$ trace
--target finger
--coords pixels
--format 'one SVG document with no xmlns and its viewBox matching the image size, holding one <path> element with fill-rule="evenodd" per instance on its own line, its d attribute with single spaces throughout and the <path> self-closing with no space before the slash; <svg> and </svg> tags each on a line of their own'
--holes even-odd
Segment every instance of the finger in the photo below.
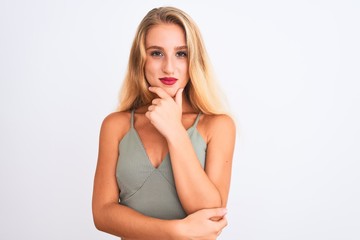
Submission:
<svg viewBox="0 0 360 240">
<path fill-rule="evenodd" d="M 226 217 L 223 217 L 222 219 L 217 222 L 216 223 L 218 227 L 218 231 L 220 231 L 225 228 L 228 224 Z"/>
<path fill-rule="evenodd" d="M 148 111 L 152 111 L 156 108 L 155 107 L 154 105 L 150 105 L 148 108 Z"/>
<path fill-rule="evenodd" d="M 215 208 L 211 209 L 206 209 L 203 211 L 207 211 L 205 213 L 208 218 L 208 219 L 215 218 L 222 218 L 226 215 L 227 211 L 225 208 Z"/>
<path fill-rule="evenodd" d="M 170 98 L 170 97 L 162 88 L 158 87 L 149 87 L 149 91 L 150 91 L 156 94 L 161 98 L 163 99 L 166 98 Z"/>
<path fill-rule="evenodd" d="M 150 111 L 147 111 L 145 114 L 145 115 L 150 121 L 152 124 L 153 115 L 154 113 Z"/>
<path fill-rule="evenodd" d="M 178 106 L 182 106 L 182 94 L 184 89 L 182 88 L 178 89 L 178 90 L 175 96 L 175 102 L 176 102 Z"/>
<path fill-rule="evenodd" d="M 210 220 L 214 221 L 218 221 L 223 218 L 221 217 L 215 216 L 217 217 L 211 217 Z"/>
<path fill-rule="evenodd" d="M 159 104 L 161 101 L 161 99 L 160 98 L 156 98 L 152 100 L 152 104 L 155 105 Z"/>
</svg>

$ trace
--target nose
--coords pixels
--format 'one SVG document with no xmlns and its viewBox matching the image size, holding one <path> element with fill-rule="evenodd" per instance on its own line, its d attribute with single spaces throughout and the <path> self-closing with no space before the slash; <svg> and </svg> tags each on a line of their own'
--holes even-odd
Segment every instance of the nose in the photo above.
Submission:
<svg viewBox="0 0 360 240">
<path fill-rule="evenodd" d="M 168 56 L 164 59 L 163 65 L 163 69 L 162 69 L 165 74 L 169 74 L 170 75 L 174 73 L 174 62 L 172 58 Z"/>
</svg>

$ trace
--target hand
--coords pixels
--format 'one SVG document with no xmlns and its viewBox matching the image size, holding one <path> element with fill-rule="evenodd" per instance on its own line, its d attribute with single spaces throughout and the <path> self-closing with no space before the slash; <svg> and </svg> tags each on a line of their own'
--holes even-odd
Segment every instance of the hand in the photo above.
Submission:
<svg viewBox="0 0 360 240">
<path fill-rule="evenodd" d="M 216 208 L 212 209 L 203 209 L 196 212 L 187 216 L 185 219 L 181 220 L 182 221 L 180 225 L 180 231 L 181 239 L 202 240 L 213 240 L 217 238 L 221 232 L 223 228 L 227 226 L 227 221 L 225 217 L 226 209 L 222 208 Z M 210 219 L 221 219 L 216 221 Z"/>
<path fill-rule="evenodd" d="M 181 121 L 182 117 L 182 95 L 183 89 L 179 89 L 176 93 L 174 98 L 167 94 L 162 88 L 158 87 L 149 87 L 149 91 L 157 94 L 160 97 L 153 99 L 152 104 L 148 108 L 148 110 L 145 115 L 160 133 L 166 138 L 168 138 L 170 134 L 175 132 L 175 130 L 183 126 Z"/>
</svg>

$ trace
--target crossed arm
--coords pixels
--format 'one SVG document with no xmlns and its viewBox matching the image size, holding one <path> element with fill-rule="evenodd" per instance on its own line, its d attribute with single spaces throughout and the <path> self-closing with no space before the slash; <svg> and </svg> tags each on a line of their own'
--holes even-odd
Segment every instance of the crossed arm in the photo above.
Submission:
<svg viewBox="0 0 360 240">
<path fill-rule="evenodd" d="M 203 120 L 202 126 L 206 127 L 205 136 L 207 147 L 205 171 L 201 166 L 192 146 L 191 142 L 186 131 L 181 122 L 182 108 L 183 103 L 182 98 L 182 90 L 178 91 L 174 99 L 168 95 L 163 89 L 156 87 L 152 87 L 149 89 L 160 97 L 154 99 L 146 115 L 154 126 L 159 130 L 166 139 L 168 144 L 177 192 L 183 207 L 187 214 L 193 213 L 200 209 L 222 207 L 226 206 L 230 183 L 232 161 L 235 139 L 235 126 L 231 118 L 225 115 L 207 116 Z"/>
<path fill-rule="evenodd" d="M 93 198 L 93 214 L 96 227 L 100 230 L 129 239 L 215 239 L 221 230 L 226 226 L 227 222 L 224 216 L 226 212 L 224 208 L 226 204 L 230 181 L 232 155 L 235 138 L 235 132 L 234 125 L 230 118 L 225 116 L 220 116 L 208 119 L 211 128 L 207 136 L 208 142 L 206 166 L 204 171 L 199 164 L 185 129 L 175 120 L 171 127 L 164 130 L 158 129 L 167 140 L 173 167 L 175 182 L 180 200 L 185 210 L 189 215 L 185 219 L 177 220 L 164 220 L 148 217 L 118 203 L 119 190 L 116 181 L 115 173 L 117 157 L 119 153 L 118 144 L 129 128 L 129 117 L 124 113 L 115 113 L 108 116 L 103 122 L 100 134 L 100 138 L 98 162 L 95 176 Z M 148 117 L 155 127 L 162 122 L 155 119 L 156 113 L 165 113 L 169 109 L 155 106 L 149 113 Z M 166 98 L 170 108 L 178 102 Z M 180 123 L 181 125 L 181 111 L 180 113 Z M 160 102 L 164 99 L 160 97 Z M 216 221 L 213 219 L 221 219 Z"/>
</svg>

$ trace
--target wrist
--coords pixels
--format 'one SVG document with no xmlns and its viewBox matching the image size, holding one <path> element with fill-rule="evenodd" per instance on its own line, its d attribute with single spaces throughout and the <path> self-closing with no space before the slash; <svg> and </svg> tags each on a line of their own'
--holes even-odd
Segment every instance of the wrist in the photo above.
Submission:
<svg viewBox="0 0 360 240">
<path fill-rule="evenodd" d="M 179 139 L 183 136 L 187 136 L 187 132 L 183 125 L 181 124 L 177 127 L 173 127 L 172 129 L 167 136 L 165 136 L 166 139 L 168 143 L 173 143 L 178 142 Z"/>
<path fill-rule="evenodd" d="M 184 219 L 180 219 L 178 220 L 173 220 L 171 221 L 170 234 L 170 239 L 175 240 L 186 240 L 184 227 Z"/>
</svg>

